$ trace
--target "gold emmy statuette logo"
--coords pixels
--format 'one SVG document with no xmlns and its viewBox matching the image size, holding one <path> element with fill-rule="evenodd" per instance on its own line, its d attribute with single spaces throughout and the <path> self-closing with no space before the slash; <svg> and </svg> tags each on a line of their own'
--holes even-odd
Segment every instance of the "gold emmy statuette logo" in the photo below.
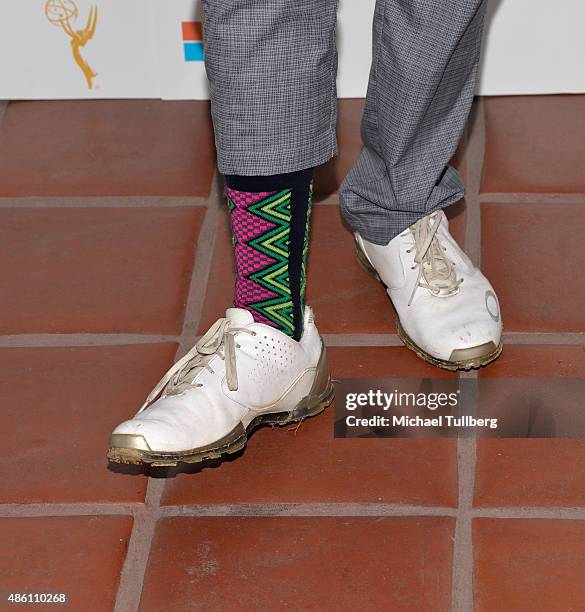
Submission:
<svg viewBox="0 0 585 612">
<path fill-rule="evenodd" d="M 79 13 L 77 6 L 73 0 L 48 0 L 45 5 L 45 14 L 48 20 L 54 25 L 61 27 L 66 34 L 70 37 L 70 43 L 75 61 L 84 74 L 89 89 L 93 89 L 93 80 L 97 75 L 81 55 L 80 48 L 85 46 L 94 36 L 97 23 L 97 5 L 91 8 L 85 29 L 81 30 L 75 30 L 71 23 L 76 21 Z"/>
</svg>

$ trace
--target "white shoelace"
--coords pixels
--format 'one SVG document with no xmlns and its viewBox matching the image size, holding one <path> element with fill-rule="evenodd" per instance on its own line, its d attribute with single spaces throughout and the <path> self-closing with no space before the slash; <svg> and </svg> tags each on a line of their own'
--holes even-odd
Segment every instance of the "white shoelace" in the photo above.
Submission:
<svg viewBox="0 0 585 612">
<path fill-rule="evenodd" d="M 458 279 L 454 269 L 454 264 L 447 257 L 436 235 L 443 217 L 438 213 L 433 213 L 416 222 L 406 232 L 412 233 L 414 240 L 413 246 L 406 251 L 409 253 L 415 250 L 415 256 L 413 270 L 418 264 L 418 275 L 409 300 L 408 305 L 410 306 L 418 287 L 426 288 L 434 295 L 451 295 L 457 292 L 464 279 Z"/>
<path fill-rule="evenodd" d="M 202 384 L 193 382 L 200 369 L 205 369 L 213 374 L 214 372 L 209 363 L 217 353 L 226 363 L 226 380 L 229 390 L 234 391 L 238 389 L 238 383 L 236 363 L 235 348 L 239 346 L 235 342 L 235 335 L 240 332 L 256 335 L 254 331 L 240 327 L 231 327 L 228 319 L 220 318 L 211 327 L 200 339 L 193 348 L 171 367 L 154 388 L 138 412 L 143 410 L 156 400 L 162 392 L 166 391 L 165 395 L 176 395 L 190 387 L 201 387 Z"/>
</svg>

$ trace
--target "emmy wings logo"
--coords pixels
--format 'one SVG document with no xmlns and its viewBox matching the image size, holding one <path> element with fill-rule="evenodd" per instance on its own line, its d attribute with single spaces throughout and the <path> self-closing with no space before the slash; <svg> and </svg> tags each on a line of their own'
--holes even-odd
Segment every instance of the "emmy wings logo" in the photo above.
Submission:
<svg viewBox="0 0 585 612">
<path fill-rule="evenodd" d="M 94 6 L 90 9 L 88 18 L 84 29 L 77 29 L 76 25 L 79 15 L 79 11 L 77 6 L 73 0 L 47 0 L 45 7 L 45 14 L 50 23 L 60 28 L 68 36 L 74 60 L 77 65 L 85 77 L 89 89 L 94 89 L 94 79 L 97 75 L 86 61 L 81 54 L 81 50 L 87 43 L 93 39 L 96 30 L 98 13 L 97 6 Z"/>
</svg>

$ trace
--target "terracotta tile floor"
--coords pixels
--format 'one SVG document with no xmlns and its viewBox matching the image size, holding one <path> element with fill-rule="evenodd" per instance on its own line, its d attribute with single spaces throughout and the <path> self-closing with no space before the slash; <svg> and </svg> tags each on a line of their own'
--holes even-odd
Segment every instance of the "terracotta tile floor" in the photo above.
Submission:
<svg viewBox="0 0 585 612">
<path fill-rule="evenodd" d="M 149 472 L 107 467 L 104 453 L 110 429 L 135 410 L 162 373 L 230 303 L 232 265 L 227 218 L 217 177 L 208 102 L 109 101 L 105 102 L 15 102 L 0 110 L 0 263 L 3 272 L 0 305 L 0 427 L 5 440 L 0 470 L 0 591 L 41 589 L 68 592 L 72 609 L 132 611 L 254 609 L 483 610 L 583 610 L 585 559 L 585 442 L 579 439 L 533 440 L 332 440 L 332 411 L 294 430 L 260 430 L 253 435 L 243 457 L 199 469 Z M 582 169 L 585 95 L 477 99 L 469 127 L 454 159 L 467 181 L 467 199 L 448 210 L 453 233 L 489 275 L 502 300 L 507 346 L 500 361 L 468 379 L 564 379 L 585 377 L 585 284 L 578 265 L 585 255 L 581 233 L 585 220 L 585 183 Z M 336 378 L 455 376 L 429 367 L 400 345 L 384 290 L 361 271 L 352 254 L 352 240 L 336 208 L 338 185 L 360 151 L 359 126 L 363 100 L 343 100 L 338 114 L 340 157 L 318 170 L 308 293 L 328 345 L 330 365 Z"/>
</svg>

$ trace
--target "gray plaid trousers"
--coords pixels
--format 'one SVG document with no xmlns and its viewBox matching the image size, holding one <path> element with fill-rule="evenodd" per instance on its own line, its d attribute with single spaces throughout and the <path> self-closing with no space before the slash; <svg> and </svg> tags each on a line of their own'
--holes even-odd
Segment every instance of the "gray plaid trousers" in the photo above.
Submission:
<svg viewBox="0 0 585 612">
<path fill-rule="evenodd" d="M 460 174 L 448 163 L 461 137 L 473 99 L 487 0 L 376 0 L 373 28 L 373 58 L 361 131 L 364 147 L 358 160 L 340 186 L 341 212 L 350 226 L 371 242 L 384 244 L 420 218 L 461 199 L 464 191 Z M 204 0 L 205 66 L 209 80 L 219 170 L 224 174 L 267 175 L 295 171 L 323 164 L 338 153 L 335 130 L 337 56 L 335 38 L 338 0 Z"/>
</svg>

